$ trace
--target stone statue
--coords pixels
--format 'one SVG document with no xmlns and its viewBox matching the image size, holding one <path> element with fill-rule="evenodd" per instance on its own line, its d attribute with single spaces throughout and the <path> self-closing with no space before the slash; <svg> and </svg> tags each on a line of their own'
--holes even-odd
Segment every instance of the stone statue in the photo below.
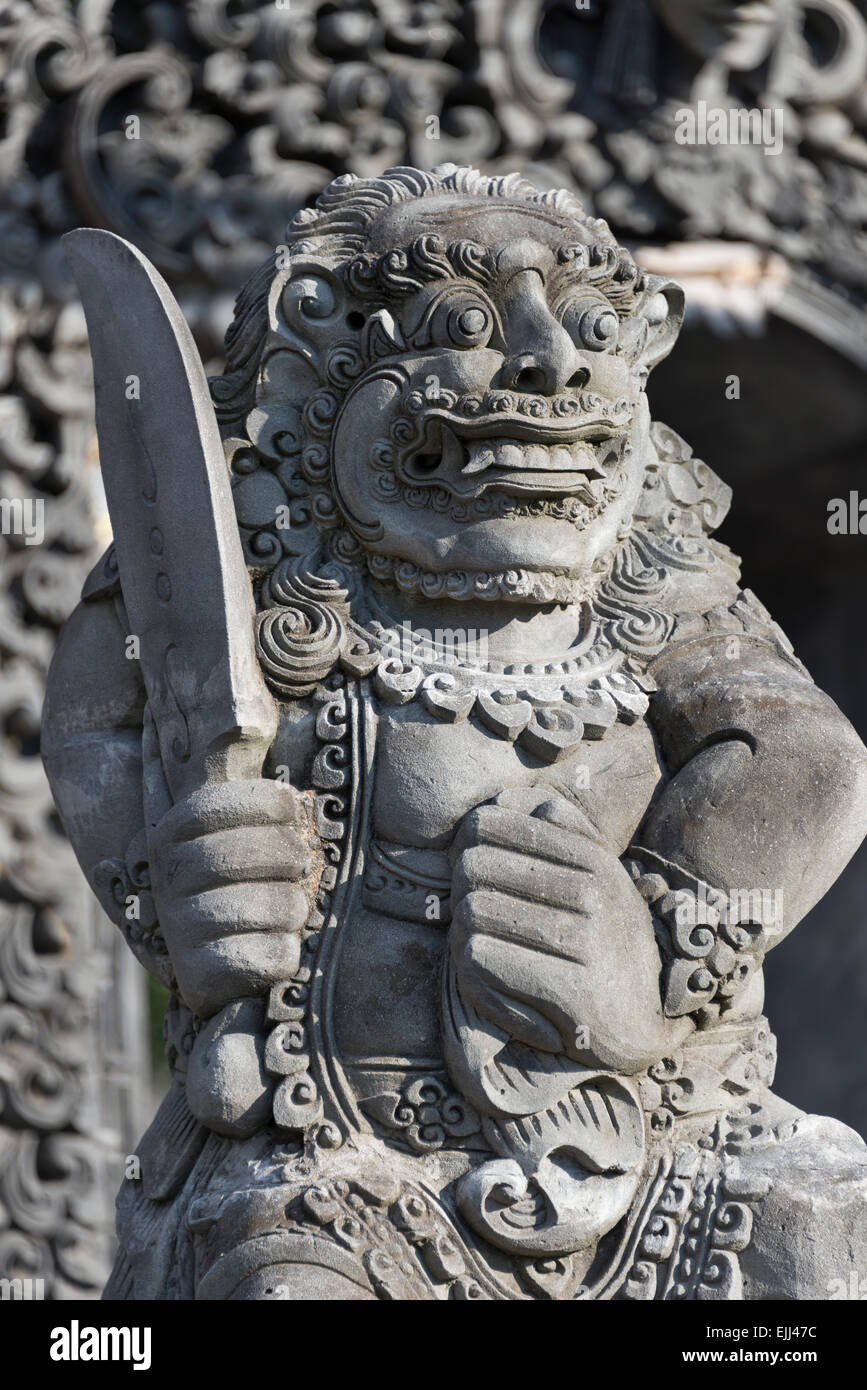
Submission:
<svg viewBox="0 0 867 1390">
<path fill-rule="evenodd" d="M 812 681 L 713 533 L 731 494 L 670 428 L 649 419 L 647 373 L 674 346 L 684 305 L 677 284 L 646 274 L 571 194 L 448 165 L 334 179 L 238 297 L 224 375 L 207 385 L 183 318 L 159 275 L 133 247 L 106 232 L 73 232 L 66 240 L 90 322 L 102 462 L 115 539 L 63 633 L 48 682 L 44 754 L 58 809 L 89 881 L 142 963 L 173 990 L 165 1031 L 174 1079 L 117 1200 L 120 1252 L 107 1296 L 143 1299 L 827 1299 L 867 1255 L 867 1150 L 852 1129 L 799 1112 L 771 1092 L 775 1043 L 763 1014 L 762 959 L 825 893 L 865 835 L 867 756 L 849 723 Z"/>
</svg>

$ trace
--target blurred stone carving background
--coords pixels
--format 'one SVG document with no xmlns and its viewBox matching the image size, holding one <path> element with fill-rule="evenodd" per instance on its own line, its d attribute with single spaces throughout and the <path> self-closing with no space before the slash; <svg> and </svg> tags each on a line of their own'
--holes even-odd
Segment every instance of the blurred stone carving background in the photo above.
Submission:
<svg viewBox="0 0 867 1390">
<path fill-rule="evenodd" d="M 735 508 L 721 535 L 745 558 L 745 581 L 771 607 L 815 677 L 867 737 L 867 669 L 862 638 L 866 537 L 828 533 L 828 501 L 860 489 L 867 436 L 867 3 L 831 0 L 712 4 L 707 0 L 346 0 L 339 4 L 310 0 L 6 0 L 0 10 L 0 498 L 44 501 L 45 539 L 34 545 L 3 520 L 0 610 L 0 1277 L 44 1277 L 48 1297 L 97 1296 L 110 1264 L 113 1196 L 151 1105 L 144 986 L 135 962 L 97 910 L 58 826 L 37 752 L 42 688 L 56 633 L 108 538 L 96 453 L 85 323 L 60 249 L 60 235 L 78 225 L 104 226 L 136 243 L 166 275 L 191 323 L 208 369 L 216 370 L 235 292 L 252 269 L 281 245 L 285 224 L 334 174 L 369 175 L 396 164 L 474 163 L 491 173 L 519 168 L 543 186 L 570 185 L 648 265 L 685 283 L 691 313 L 680 350 L 654 374 L 654 413 L 682 433 L 735 490 Z M 780 1040 L 779 1092 L 792 1101 L 867 1131 L 864 1020 L 867 1009 L 866 857 L 864 852 L 768 967 L 768 1011 Z M 700 113 L 767 111 L 766 139 L 682 144 L 683 111 Z"/>
</svg>

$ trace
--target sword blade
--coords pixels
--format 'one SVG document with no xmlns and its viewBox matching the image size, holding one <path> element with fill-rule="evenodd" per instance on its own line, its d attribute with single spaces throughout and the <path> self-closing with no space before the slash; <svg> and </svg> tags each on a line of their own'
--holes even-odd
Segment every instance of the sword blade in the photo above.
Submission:
<svg viewBox="0 0 867 1390">
<path fill-rule="evenodd" d="M 225 459 L 200 357 L 179 306 L 159 273 L 133 245 L 106 231 L 80 228 L 62 239 L 84 303 L 94 369 L 99 454 L 131 634 L 139 637 L 143 673 L 169 789 L 176 800 L 210 781 L 258 776 L 276 729 L 277 709 L 264 683 L 255 653 L 253 596 L 240 542 Z"/>
</svg>

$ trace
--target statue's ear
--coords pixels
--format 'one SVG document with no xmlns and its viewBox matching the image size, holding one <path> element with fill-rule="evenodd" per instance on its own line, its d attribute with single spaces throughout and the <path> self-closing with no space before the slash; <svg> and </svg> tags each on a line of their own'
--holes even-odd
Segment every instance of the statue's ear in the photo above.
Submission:
<svg viewBox="0 0 867 1390">
<path fill-rule="evenodd" d="M 322 354 L 334 343 L 336 335 L 344 328 L 345 290 L 340 278 L 331 267 L 316 261 L 296 258 L 287 269 L 275 276 L 270 288 L 268 308 L 271 331 L 286 343 L 300 351 L 304 357 L 316 364 L 324 376 Z"/>
<path fill-rule="evenodd" d="M 347 285 L 334 266 L 313 258 L 293 257 L 290 265 L 275 276 L 269 291 L 268 310 L 271 347 L 288 349 L 298 355 L 308 369 L 315 372 L 321 385 L 343 390 L 362 369 L 370 335 L 369 310 Z"/>
<path fill-rule="evenodd" d="M 346 296 L 345 288 L 339 275 L 331 265 L 319 260 L 296 257 L 273 280 L 269 297 L 269 310 L 273 327 L 278 330 L 296 326 L 299 322 L 305 326 L 323 321 L 332 321 L 342 310 Z"/>
<path fill-rule="evenodd" d="M 629 360 L 651 369 L 670 352 L 678 336 L 684 318 L 684 293 L 678 282 L 658 276 L 648 275 L 643 293 L 622 335 L 623 351 Z"/>
</svg>

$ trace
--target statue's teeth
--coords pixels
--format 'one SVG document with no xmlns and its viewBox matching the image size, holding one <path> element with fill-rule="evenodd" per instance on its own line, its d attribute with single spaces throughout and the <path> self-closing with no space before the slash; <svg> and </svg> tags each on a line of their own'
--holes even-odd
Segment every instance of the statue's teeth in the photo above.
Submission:
<svg viewBox="0 0 867 1390">
<path fill-rule="evenodd" d="M 506 468 L 520 468 L 528 466 L 529 461 L 524 450 L 515 445 L 509 444 L 504 444 L 495 452 L 496 466 Z"/>
<path fill-rule="evenodd" d="M 472 475 L 491 468 L 516 471 L 555 472 L 584 471 L 596 465 L 590 450 L 582 449 L 578 459 L 574 448 L 554 445 L 550 446 L 513 440 L 473 441 L 467 445 L 467 460 L 462 469 L 463 476 Z"/>
<path fill-rule="evenodd" d="M 465 475 L 475 473 L 494 465 L 494 454 L 491 448 L 474 445 L 471 447 L 469 460 L 464 467 L 462 471 Z"/>
</svg>

